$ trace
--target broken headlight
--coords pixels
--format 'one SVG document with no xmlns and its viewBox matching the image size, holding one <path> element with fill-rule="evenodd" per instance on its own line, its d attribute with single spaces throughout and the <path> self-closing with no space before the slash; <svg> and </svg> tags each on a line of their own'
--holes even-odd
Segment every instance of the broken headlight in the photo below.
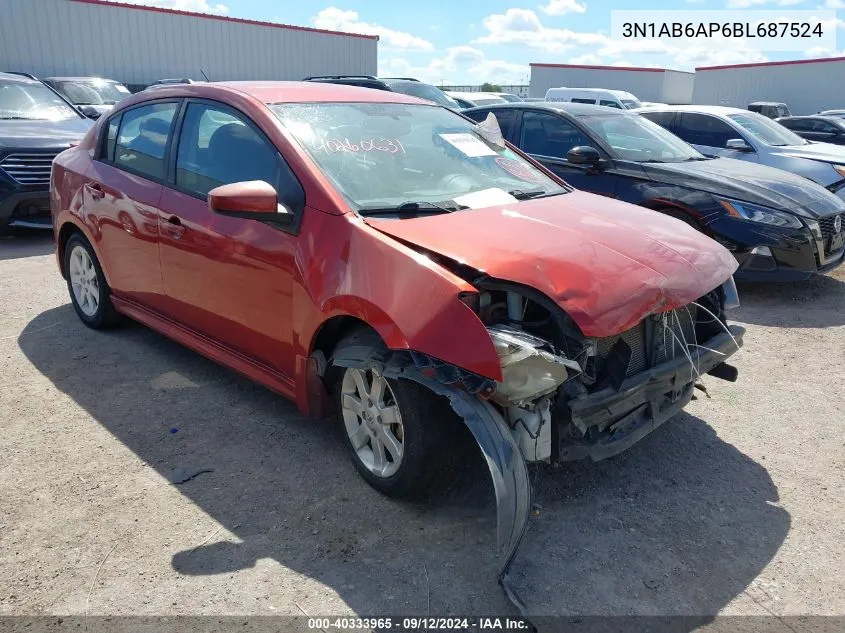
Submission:
<svg viewBox="0 0 845 633">
<path fill-rule="evenodd" d="M 548 342 L 517 329 L 502 325 L 495 325 L 487 328 L 500 360 L 503 378 L 496 391 L 491 397 L 493 401 L 504 406 L 521 406 L 542 396 L 553 392 L 565 381 L 581 372 L 580 366 L 575 362 L 553 353 Z"/>
</svg>

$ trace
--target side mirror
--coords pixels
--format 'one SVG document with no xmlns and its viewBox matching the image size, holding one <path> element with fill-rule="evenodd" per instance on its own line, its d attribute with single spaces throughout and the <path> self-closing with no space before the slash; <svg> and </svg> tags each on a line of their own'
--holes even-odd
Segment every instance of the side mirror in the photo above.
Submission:
<svg viewBox="0 0 845 633">
<path fill-rule="evenodd" d="M 752 152 L 753 148 L 748 145 L 744 139 L 729 139 L 726 143 L 726 149 L 744 152 Z"/>
<path fill-rule="evenodd" d="M 279 204 L 277 193 L 274 187 L 263 181 L 243 181 L 220 186 L 210 191 L 208 195 L 208 204 L 211 211 L 222 215 L 288 224 L 293 219 L 293 214 L 283 205 Z"/>
<path fill-rule="evenodd" d="M 95 107 L 88 105 L 79 107 L 82 114 L 88 118 L 96 120 L 100 117 L 100 113 Z"/>
<path fill-rule="evenodd" d="M 601 160 L 601 156 L 596 148 L 589 146 L 578 146 L 571 149 L 567 152 L 567 161 L 573 164 L 586 165 L 595 165 Z"/>
</svg>

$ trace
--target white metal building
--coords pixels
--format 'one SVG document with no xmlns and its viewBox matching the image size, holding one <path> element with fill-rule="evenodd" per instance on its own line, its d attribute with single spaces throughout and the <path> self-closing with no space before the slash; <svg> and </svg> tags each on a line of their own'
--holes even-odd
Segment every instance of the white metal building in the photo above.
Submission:
<svg viewBox="0 0 845 633">
<path fill-rule="evenodd" d="M 98 76 L 115 79 L 129 85 L 145 85 L 162 78 L 189 78 L 203 80 L 202 71 L 212 80 L 297 80 L 310 75 L 341 74 L 376 74 L 378 36 L 340 33 L 309 28 L 119 3 L 108 0 L 2 0 L 2 17 L 0 21 L 0 69 L 27 72 L 40 77 L 57 76 Z"/>
<path fill-rule="evenodd" d="M 692 103 L 695 73 L 660 68 L 626 67 L 538 63 L 530 63 L 530 97 L 544 97 L 548 89 L 558 87 L 583 88 L 597 88 L 623 90 L 632 93 L 642 101 L 665 103 L 675 105 Z"/>
<path fill-rule="evenodd" d="M 845 57 L 745 64 L 729 66 L 696 67 L 695 85 L 693 95 L 694 103 L 706 105 L 721 105 L 744 108 L 753 101 L 770 101 L 786 103 L 793 115 L 813 114 L 821 110 L 845 108 Z"/>
</svg>

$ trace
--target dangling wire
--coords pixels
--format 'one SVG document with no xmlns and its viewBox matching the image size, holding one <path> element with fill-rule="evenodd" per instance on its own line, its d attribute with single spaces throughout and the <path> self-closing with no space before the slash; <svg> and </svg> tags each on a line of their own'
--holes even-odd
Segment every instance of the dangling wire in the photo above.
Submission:
<svg viewBox="0 0 845 633">
<path fill-rule="evenodd" d="M 741 348 L 727 326 L 712 312 L 710 310 L 696 302 L 691 302 L 691 304 L 703 310 L 717 320 L 719 324 L 722 328 L 729 336 L 739 352 Z"/>
</svg>

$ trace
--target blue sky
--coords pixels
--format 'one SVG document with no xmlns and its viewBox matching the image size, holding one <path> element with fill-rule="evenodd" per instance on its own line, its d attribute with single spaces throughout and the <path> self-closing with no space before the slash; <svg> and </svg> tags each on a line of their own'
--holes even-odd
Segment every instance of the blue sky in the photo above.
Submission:
<svg viewBox="0 0 845 633">
<path fill-rule="evenodd" d="M 645 0 L 635 3 L 629 0 L 435 0 L 404 2 L 389 0 L 132 0 L 137 3 L 352 32 L 379 34 L 379 73 L 385 75 L 409 75 L 435 83 L 475 84 L 490 80 L 499 83 L 526 83 L 531 62 L 652 66 L 691 70 L 697 66 L 845 55 L 845 0 Z M 668 46 L 662 42 L 610 41 L 610 10 L 635 8 L 659 10 L 700 9 L 836 9 L 837 49 L 812 47 L 802 52 L 768 52 Z"/>
</svg>

